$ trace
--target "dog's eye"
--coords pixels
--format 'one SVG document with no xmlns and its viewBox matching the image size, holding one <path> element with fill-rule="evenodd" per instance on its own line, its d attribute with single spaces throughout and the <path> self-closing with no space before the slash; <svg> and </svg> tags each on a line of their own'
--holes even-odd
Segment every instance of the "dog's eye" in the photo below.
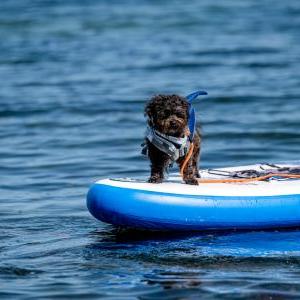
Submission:
<svg viewBox="0 0 300 300">
<path fill-rule="evenodd" d="M 165 110 L 165 116 L 167 117 L 171 115 L 171 111 L 169 110 Z"/>
</svg>

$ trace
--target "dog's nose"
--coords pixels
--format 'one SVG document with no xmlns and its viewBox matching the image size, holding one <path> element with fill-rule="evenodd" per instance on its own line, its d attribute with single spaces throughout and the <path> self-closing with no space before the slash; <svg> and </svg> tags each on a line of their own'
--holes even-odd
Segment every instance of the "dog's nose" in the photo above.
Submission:
<svg viewBox="0 0 300 300">
<path fill-rule="evenodd" d="M 171 120 L 170 123 L 171 126 L 173 127 L 177 125 L 176 121 L 175 120 Z"/>
</svg>

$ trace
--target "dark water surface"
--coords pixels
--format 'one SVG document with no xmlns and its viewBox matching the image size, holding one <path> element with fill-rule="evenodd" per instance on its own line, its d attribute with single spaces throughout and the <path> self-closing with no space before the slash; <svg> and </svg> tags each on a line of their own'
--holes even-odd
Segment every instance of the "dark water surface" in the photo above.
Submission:
<svg viewBox="0 0 300 300">
<path fill-rule="evenodd" d="M 111 176 L 147 176 L 149 163 L 140 156 L 140 145 L 145 127 L 143 109 L 146 99 L 157 93 L 178 93 L 184 95 L 200 88 L 208 91 L 209 97 L 196 105 L 202 123 L 204 138 L 202 156 L 202 167 L 228 166 L 268 161 L 299 160 L 300 128 L 300 4 L 298 0 L 284 1 L 208 1 L 84 1 L 0 0 L 0 175 L 0 299 L 7 299 L 119 299 L 280 299 L 300 298 L 300 231 L 213 233 L 202 233 L 190 236 L 150 236 L 116 232 L 112 227 L 96 221 L 87 213 L 84 200 L 89 186 L 96 179 Z"/>
</svg>

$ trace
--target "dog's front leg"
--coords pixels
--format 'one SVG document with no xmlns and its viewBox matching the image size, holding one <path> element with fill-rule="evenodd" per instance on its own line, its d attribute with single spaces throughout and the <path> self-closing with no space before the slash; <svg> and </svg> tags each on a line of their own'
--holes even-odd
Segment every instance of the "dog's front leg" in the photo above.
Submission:
<svg viewBox="0 0 300 300">
<path fill-rule="evenodd" d="M 151 175 L 148 181 L 148 182 L 153 183 L 162 183 L 162 182 L 164 178 L 164 170 L 162 168 L 158 167 L 155 165 L 151 164 Z"/>
<path fill-rule="evenodd" d="M 153 183 L 160 183 L 163 181 L 164 177 L 164 173 L 169 163 L 169 157 L 164 153 L 151 144 L 149 143 L 148 147 L 149 151 L 149 156 L 151 163 L 151 174 L 149 179 L 148 182 Z"/>
</svg>

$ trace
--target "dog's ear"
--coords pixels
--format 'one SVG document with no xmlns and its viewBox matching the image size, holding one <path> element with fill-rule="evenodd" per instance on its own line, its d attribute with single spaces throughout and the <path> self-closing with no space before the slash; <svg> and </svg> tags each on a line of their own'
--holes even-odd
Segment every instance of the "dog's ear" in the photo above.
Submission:
<svg viewBox="0 0 300 300">
<path fill-rule="evenodd" d="M 154 96 L 153 99 L 152 97 L 148 103 L 147 103 L 145 107 L 144 114 L 146 116 L 150 119 L 153 119 L 155 116 L 156 111 L 155 106 L 156 108 L 156 102 Z"/>
<path fill-rule="evenodd" d="M 165 99 L 164 98 L 165 96 L 159 94 L 154 96 L 148 101 L 148 102 L 145 107 L 144 113 L 146 117 L 147 116 L 151 119 L 155 118 L 157 111 L 159 111 L 161 109 L 162 103 Z"/>
<path fill-rule="evenodd" d="M 144 116 L 148 118 L 148 124 L 151 126 L 155 125 L 153 123 L 153 121 L 155 112 L 154 107 L 155 106 L 153 102 L 154 101 L 149 101 L 145 107 L 144 114 Z"/>
<path fill-rule="evenodd" d="M 150 102 L 148 102 L 145 107 L 144 112 L 144 116 L 147 117 L 151 117 L 152 111 L 152 103 Z"/>
</svg>

